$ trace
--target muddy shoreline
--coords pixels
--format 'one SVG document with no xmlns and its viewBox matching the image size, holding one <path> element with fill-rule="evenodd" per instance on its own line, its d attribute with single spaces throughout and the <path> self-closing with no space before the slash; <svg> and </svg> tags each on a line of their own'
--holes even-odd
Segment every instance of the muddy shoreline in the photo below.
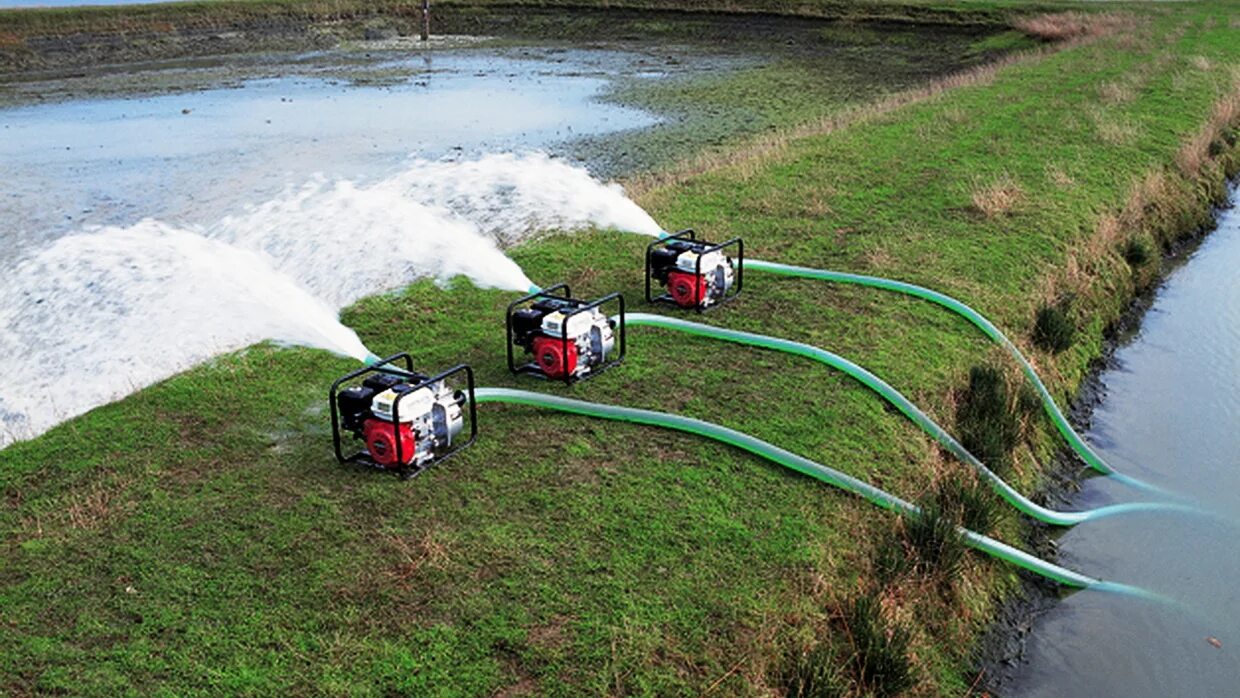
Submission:
<svg viewBox="0 0 1240 698">
<path fill-rule="evenodd" d="M 252 13 L 224 7 L 216 14 L 179 18 L 175 9 L 121 23 L 95 22 L 87 13 L 79 24 L 50 20 L 31 30 L 14 21 L 16 10 L 0 12 L 0 84 L 58 77 L 146 61 L 273 52 L 316 51 L 344 48 L 363 42 L 403 40 L 418 43 L 421 15 L 408 7 L 389 12 L 380 7 L 319 17 L 280 13 L 260 7 Z M 789 31 L 836 22 L 858 22 L 869 26 L 930 27 L 982 34 L 1006 27 L 1001 20 L 986 15 L 952 24 L 931 24 L 898 15 L 852 18 L 838 16 L 806 17 L 756 12 L 749 13 L 593 7 L 551 8 L 501 5 L 485 6 L 449 5 L 435 8 L 432 15 L 432 37 L 483 36 L 523 40 L 644 42 L 672 37 L 684 39 L 785 43 Z"/>
<path fill-rule="evenodd" d="M 1062 587 L 1022 571 L 1020 591 L 1004 601 L 990 627 L 980 639 L 976 665 L 981 687 L 996 695 L 1002 695 L 1026 664 L 1026 645 L 1039 617 L 1056 606 L 1066 593 Z M 1160 268 L 1155 281 L 1140 289 L 1119 318 L 1106 329 L 1101 354 L 1095 358 L 1068 411 L 1070 422 L 1082 434 L 1089 430 L 1094 412 L 1108 396 L 1102 375 L 1118 366 L 1115 358 L 1118 351 L 1133 339 L 1171 274 L 1188 260 L 1216 228 L 1219 215 L 1229 207 L 1214 207 L 1210 223 L 1179 238 L 1159 258 Z M 1071 508 L 1084 480 L 1101 476 L 1088 467 L 1067 445 L 1060 447 L 1046 476 L 1049 482 L 1032 497 L 1041 504 L 1057 508 Z M 1056 561 L 1058 554 L 1057 536 L 1059 529 L 1037 522 L 1030 522 L 1024 544 L 1042 559 Z M 1226 187 L 1240 186 L 1240 179 L 1229 175 Z"/>
</svg>

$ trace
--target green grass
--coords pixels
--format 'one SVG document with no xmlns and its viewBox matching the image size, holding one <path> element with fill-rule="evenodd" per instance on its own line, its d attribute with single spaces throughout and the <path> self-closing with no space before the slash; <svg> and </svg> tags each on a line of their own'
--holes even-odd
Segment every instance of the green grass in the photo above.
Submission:
<svg viewBox="0 0 1240 698">
<path fill-rule="evenodd" d="M 314 351 L 260 346 L 219 359 L 0 452 L 0 687 L 12 693 L 479 695 L 506 691 L 542 695 L 618 693 L 759 695 L 778 681 L 788 650 L 832 625 L 823 610 L 837 592 L 867 584 L 873 547 L 892 520 L 866 504 L 727 448 L 659 430 L 487 405 L 477 446 L 411 483 L 342 468 L 330 457 L 325 388 L 352 363 Z M 1122 210 L 1136 180 L 1153 171 L 1172 172 L 1175 154 L 1232 84 L 1240 43 L 1224 3 L 1201 3 L 1159 10 L 1136 38 L 1113 37 L 1004 67 L 997 75 L 821 135 L 796 139 L 774 156 L 719 169 L 643 197 L 667 228 L 692 225 L 711 239 L 743 235 L 754 256 L 897 277 L 957 294 L 1016 336 L 1028 336 L 1039 299 L 1031 290 L 1050 277 L 1065 285 L 1064 260 L 1087 245 L 1100 215 Z M 576 397 L 683 413 L 740 429 L 914 499 L 927 490 L 938 455 L 927 439 L 860 386 L 815 364 L 759 351 L 645 329 L 632 331 L 627 364 L 571 391 Z M 914 398 L 942 423 L 951 423 L 953 393 L 992 347 L 965 322 L 922 303 L 881 293 L 756 275 L 747 277 L 745 295 L 707 321 L 818 344 L 862 363 Z M 466 361 L 478 367 L 481 383 L 560 392 L 559 388 L 510 379 L 502 368 L 502 311 L 512 294 L 418 282 L 402 293 L 359 302 L 342 316 L 378 354 L 409 348 L 426 369 Z M 973 593 L 902 595 L 917 693 L 957 695 L 971 684 L 968 647 L 1014 573 L 973 556 L 964 565 Z M 536 282 L 569 281 L 585 295 L 620 289 L 639 298 L 642 239 L 598 232 L 541 239 L 512 252 Z M 1061 399 L 1072 393 L 1132 289 L 1128 266 L 1114 249 L 1080 283 L 1077 312 L 1088 321 L 1071 349 L 1055 357 L 1037 353 Z M 977 181 L 1018 181 L 1024 198 L 1009 216 L 982 218 L 969 203 Z M 1127 77 L 1138 83 L 1129 102 L 1107 102 L 1100 87 Z M 1029 449 L 1021 447 L 1018 479 L 1026 492 L 1038 480 Z M 1017 542 L 1020 528 L 1008 514 L 995 530 Z M 1185 203 L 1185 211 L 1209 210 L 1204 194 Z M 1034 441 L 1031 453 L 1046 454 L 1050 440 Z"/>
<path fill-rule="evenodd" d="M 780 21 L 765 18 L 760 22 L 715 20 L 682 19 L 643 37 L 643 42 L 667 42 L 684 52 L 686 31 L 693 36 L 704 61 L 719 61 L 722 54 L 742 63 L 739 67 L 719 70 L 711 76 L 691 75 L 658 80 L 632 79 L 621 82 L 608 97 L 616 101 L 652 110 L 667 117 L 667 121 L 633 136 L 621 135 L 590 139 L 574 147 L 578 154 L 622 175 L 658 170 L 685 159 L 712 153 L 726 154 L 737 139 L 771 133 L 808 123 L 986 62 L 998 56 L 1034 46 L 1034 40 L 1017 32 L 975 27 L 940 27 Z"/>
</svg>

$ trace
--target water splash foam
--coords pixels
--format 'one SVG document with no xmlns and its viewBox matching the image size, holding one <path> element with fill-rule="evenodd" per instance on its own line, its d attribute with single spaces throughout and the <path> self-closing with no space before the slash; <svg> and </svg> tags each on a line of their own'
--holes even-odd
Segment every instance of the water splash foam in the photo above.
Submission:
<svg viewBox="0 0 1240 698">
<path fill-rule="evenodd" d="M 615 185 L 596 181 L 587 171 L 538 153 L 489 155 L 467 160 L 412 160 L 402 172 L 369 185 L 319 177 L 272 200 L 206 226 L 180 227 L 148 219 L 128 228 L 110 228 L 66 236 L 30 256 L 0 282 L 0 356 L 6 369 L 0 380 L 0 443 L 39 434 L 53 425 L 214 356 L 266 339 L 322 348 L 363 360 L 370 355 L 355 333 L 339 323 L 333 310 L 368 295 L 396 289 L 424 276 L 444 280 L 462 274 L 481 286 L 525 292 L 535 285 L 496 243 L 512 245 L 543 229 L 578 230 L 594 226 L 657 236 L 661 227 Z"/>
<path fill-rule="evenodd" d="M 600 182 L 587 171 L 538 151 L 520 154 L 493 154 L 467 160 L 416 160 L 402 173 L 392 179 L 390 183 L 403 189 L 405 195 L 424 204 L 448 210 L 473 223 L 502 244 L 512 244 L 537 231 L 554 229 L 572 231 L 593 227 L 657 236 L 663 229 L 648 213 L 626 196 L 620 184 Z"/>
<path fill-rule="evenodd" d="M 332 308 L 271 267 L 262 255 L 149 219 L 128 228 L 112 228 L 66 236 L 24 259 L 0 280 L 0 353 L 5 367 L 0 374 L 0 443 L 41 433 L 58 422 L 125 395 L 211 357 L 264 340 L 317 347 L 362 360 L 369 353 L 353 331 L 339 323 Z"/>
<path fill-rule="evenodd" d="M 299 280 L 316 295 L 342 308 L 362 297 L 399 288 L 419 278 L 430 277 L 443 281 L 462 274 L 479 286 L 524 292 L 533 284 L 523 271 L 472 223 L 436 206 L 429 206 L 408 196 L 396 177 L 370 185 L 359 185 L 349 181 L 329 182 L 321 178 L 234 217 L 230 216 L 203 231 L 205 235 L 267 254 L 278 269 Z"/>
</svg>

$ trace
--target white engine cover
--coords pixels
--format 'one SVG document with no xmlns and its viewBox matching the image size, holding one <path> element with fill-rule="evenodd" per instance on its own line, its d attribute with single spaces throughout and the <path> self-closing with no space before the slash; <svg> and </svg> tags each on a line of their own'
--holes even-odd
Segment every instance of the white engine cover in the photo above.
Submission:
<svg viewBox="0 0 1240 698">
<path fill-rule="evenodd" d="M 452 390 L 445 382 L 441 381 L 406 394 L 399 402 L 399 423 L 408 424 L 416 437 L 416 452 L 413 461 L 419 465 L 433 458 L 436 450 L 449 447 L 454 437 L 463 429 L 464 423 L 463 411 Z M 388 421 L 393 421 L 393 406 L 400 392 L 389 388 L 372 399 L 371 410 L 375 417 Z"/>
<path fill-rule="evenodd" d="M 594 308 L 589 311 L 573 315 L 568 321 L 567 333 L 569 341 L 577 349 L 578 361 L 573 375 L 582 375 L 605 363 L 615 344 L 614 331 L 608 318 L 599 308 Z M 541 326 L 543 333 L 552 338 L 560 338 L 564 336 L 563 330 L 566 313 L 557 311 L 544 316 Z"/>
</svg>

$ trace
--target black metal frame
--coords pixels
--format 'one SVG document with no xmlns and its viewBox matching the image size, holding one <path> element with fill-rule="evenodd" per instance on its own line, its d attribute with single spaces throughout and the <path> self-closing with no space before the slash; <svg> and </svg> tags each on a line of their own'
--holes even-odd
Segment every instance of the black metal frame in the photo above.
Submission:
<svg viewBox="0 0 1240 698">
<path fill-rule="evenodd" d="M 590 378 L 622 362 L 626 349 L 626 307 L 623 295 L 618 292 L 611 293 L 589 302 L 573 298 L 569 287 L 565 282 L 534 292 L 515 300 L 507 307 L 506 318 L 507 360 L 509 369 L 514 375 L 529 374 L 548 380 L 552 380 L 535 361 L 517 366 L 514 350 L 513 316 L 516 310 L 529 302 L 542 298 L 567 301 L 574 304 L 573 310 L 567 313 L 561 326 L 561 337 L 563 356 L 567 357 L 569 345 L 568 329 L 570 319 L 577 315 L 602 306 L 616 300 L 619 307 L 618 339 L 619 351 L 611 360 L 588 372 L 583 376 L 576 376 L 566 371 L 562 382 L 568 385 Z"/>
<path fill-rule="evenodd" d="M 744 242 L 739 236 L 718 244 L 697 240 L 693 229 L 687 229 L 652 241 L 647 248 L 645 258 L 645 298 L 648 303 L 665 303 L 682 308 L 669 293 L 664 293 L 656 297 L 652 295 L 652 256 L 655 249 L 668 246 L 671 241 L 697 242 L 708 246 L 700 251 L 695 270 L 696 276 L 701 277 L 701 257 L 715 251 L 721 251 L 733 246 L 737 248 L 735 273 L 736 277 L 732 289 L 716 302 L 705 307 L 699 302 L 695 307 L 696 312 L 701 313 L 709 311 L 735 299 L 743 289 L 744 259 Z"/>
<path fill-rule="evenodd" d="M 334 382 L 329 393 L 334 451 L 338 462 L 356 464 L 393 473 L 404 479 L 409 479 L 442 462 L 474 443 L 477 436 L 477 425 L 474 372 L 470 366 L 461 364 L 433 376 L 428 377 L 413 370 L 412 357 L 406 352 L 401 352 L 349 373 Z M 469 438 L 463 443 L 454 443 L 452 449 L 443 454 L 436 456 L 422 465 L 411 463 L 405 464 L 399 434 L 399 404 L 404 398 L 420 389 L 462 373 L 466 376 L 467 387 L 465 395 L 468 404 Z M 382 373 L 416 379 L 413 389 L 407 392 L 398 394 L 392 405 L 392 423 L 396 426 L 395 455 L 399 467 L 391 468 L 375 462 L 365 448 L 347 457 L 342 452 L 342 439 L 337 395 L 341 386 L 371 373 Z M 402 370 L 394 364 L 401 359 L 406 367 Z"/>
</svg>

